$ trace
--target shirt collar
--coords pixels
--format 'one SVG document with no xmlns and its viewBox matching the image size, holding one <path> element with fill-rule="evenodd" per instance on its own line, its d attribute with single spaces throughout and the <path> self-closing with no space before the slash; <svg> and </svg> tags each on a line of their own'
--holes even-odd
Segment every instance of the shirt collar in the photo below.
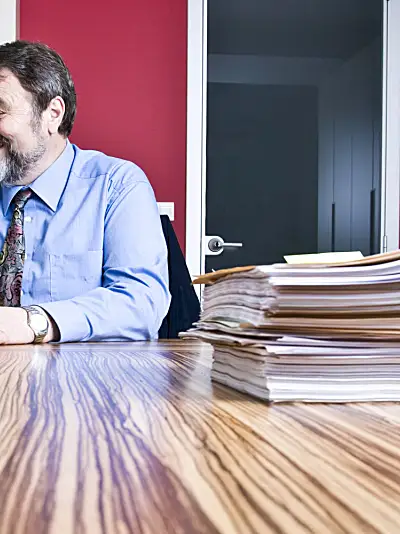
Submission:
<svg viewBox="0 0 400 534">
<path fill-rule="evenodd" d="M 65 149 L 55 162 L 45 171 L 29 186 L 34 193 L 54 212 L 55 212 L 69 176 L 75 154 L 72 144 L 68 140 Z M 1 188 L 3 213 L 5 216 L 15 195 L 22 187 L 19 186 Z"/>
</svg>

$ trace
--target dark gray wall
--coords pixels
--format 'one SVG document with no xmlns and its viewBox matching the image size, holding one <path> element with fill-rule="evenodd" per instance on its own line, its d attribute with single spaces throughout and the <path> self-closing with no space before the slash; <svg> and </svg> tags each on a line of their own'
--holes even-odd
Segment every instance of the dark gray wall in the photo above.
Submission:
<svg viewBox="0 0 400 534">
<path fill-rule="evenodd" d="M 317 85 L 344 62 L 340 59 L 336 58 L 310 57 L 294 57 L 221 54 L 208 54 L 208 64 L 207 81 L 215 83 L 240 83 L 270 85 Z"/>
<path fill-rule="evenodd" d="M 377 40 L 336 69 L 319 86 L 319 195 L 318 199 L 319 213 L 319 232 L 318 247 L 319 251 L 330 251 L 334 240 L 334 250 L 360 250 L 365 254 L 377 252 L 379 248 L 381 133 L 381 40 Z M 334 217 L 332 217 L 332 203 L 334 203 Z M 373 204 L 375 198 L 375 210 Z"/>
<path fill-rule="evenodd" d="M 214 0 L 209 2 L 209 82 L 208 103 L 207 233 L 221 235 L 225 240 L 245 242 L 244 249 L 207 260 L 209 269 L 236 264 L 281 261 L 284 253 L 331 251 L 333 236 L 335 250 L 360 250 L 366 254 L 379 250 L 382 64 L 382 0 Z M 332 203 L 335 207 L 335 231 L 332 232 Z"/>
<path fill-rule="evenodd" d="M 383 8 L 383 0 L 209 0 L 208 5 L 209 39 L 209 54 L 241 54 L 271 56 L 321 57 L 346 59 L 351 57 L 380 34 Z"/>
<path fill-rule="evenodd" d="M 316 87 L 298 86 L 269 86 L 238 84 L 219 84 L 209 83 L 208 88 L 207 172 L 207 206 L 206 231 L 208 235 L 221 235 L 225 240 L 244 242 L 243 249 L 207 259 L 207 269 L 215 269 L 234 264 L 262 264 L 281 261 L 284 254 L 315 252 L 317 245 L 318 212 L 317 208 L 318 174 L 318 95 Z"/>
</svg>

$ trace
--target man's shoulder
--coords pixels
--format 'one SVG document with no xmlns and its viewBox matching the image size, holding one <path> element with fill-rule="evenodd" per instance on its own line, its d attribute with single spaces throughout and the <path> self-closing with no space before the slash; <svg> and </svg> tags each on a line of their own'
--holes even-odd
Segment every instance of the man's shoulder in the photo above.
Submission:
<svg viewBox="0 0 400 534">
<path fill-rule="evenodd" d="M 129 183 L 140 182 L 148 182 L 147 178 L 143 170 L 136 164 L 130 161 L 115 157 L 110 156 L 102 152 L 94 150 L 85 150 L 81 149 L 75 145 L 73 145 L 75 156 L 73 165 L 71 171 L 77 177 L 83 179 L 104 179 L 109 181 L 114 187 L 123 186 Z"/>
</svg>

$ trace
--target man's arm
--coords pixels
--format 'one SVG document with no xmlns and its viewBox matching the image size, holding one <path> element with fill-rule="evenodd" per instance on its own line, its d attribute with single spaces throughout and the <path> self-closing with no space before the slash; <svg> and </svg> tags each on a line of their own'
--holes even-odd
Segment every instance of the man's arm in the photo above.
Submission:
<svg viewBox="0 0 400 534">
<path fill-rule="evenodd" d="M 112 189 L 104 221 L 99 219 L 99 224 L 104 224 L 103 286 L 77 297 L 63 301 L 37 304 L 48 314 L 50 327 L 44 342 L 57 341 L 144 340 L 155 338 L 169 306 L 167 250 L 162 231 L 158 210 L 153 191 L 144 174 L 137 180 L 138 167 L 134 168 L 135 180 L 123 167 L 118 171 L 125 173 L 118 189 Z M 32 343 L 34 335 L 27 322 L 27 312 L 21 308 L 0 308 L 0 344 L 15 344 Z"/>
<path fill-rule="evenodd" d="M 167 250 L 163 235 L 157 206 L 152 188 L 143 174 L 143 181 L 129 180 L 129 175 L 125 177 L 117 190 L 112 190 L 104 222 L 103 285 L 83 295 L 68 300 L 48 303 L 40 305 L 54 321 L 60 332 L 60 341 L 141 340 L 156 338 L 161 323 L 168 310 L 169 304 Z"/>
<path fill-rule="evenodd" d="M 28 344 L 34 342 L 34 335 L 33 330 L 28 326 L 27 313 L 23 308 L 0 307 L 0 344 Z M 48 333 L 44 341 L 45 343 L 59 340 L 59 335 L 58 328 L 51 317 L 47 316 L 49 323 L 49 328 Z"/>
</svg>

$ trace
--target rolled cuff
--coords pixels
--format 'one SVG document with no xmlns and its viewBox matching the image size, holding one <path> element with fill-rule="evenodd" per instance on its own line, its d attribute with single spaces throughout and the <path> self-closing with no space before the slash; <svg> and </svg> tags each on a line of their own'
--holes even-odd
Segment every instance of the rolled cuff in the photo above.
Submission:
<svg viewBox="0 0 400 534">
<path fill-rule="evenodd" d="M 83 341 L 90 336 L 90 327 L 86 316 L 81 307 L 71 300 L 66 300 L 64 301 L 60 301 L 41 304 L 40 305 L 52 318 L 58 326 L 60 333 L 60 342 L 74 342 Z"/>
</svg>

